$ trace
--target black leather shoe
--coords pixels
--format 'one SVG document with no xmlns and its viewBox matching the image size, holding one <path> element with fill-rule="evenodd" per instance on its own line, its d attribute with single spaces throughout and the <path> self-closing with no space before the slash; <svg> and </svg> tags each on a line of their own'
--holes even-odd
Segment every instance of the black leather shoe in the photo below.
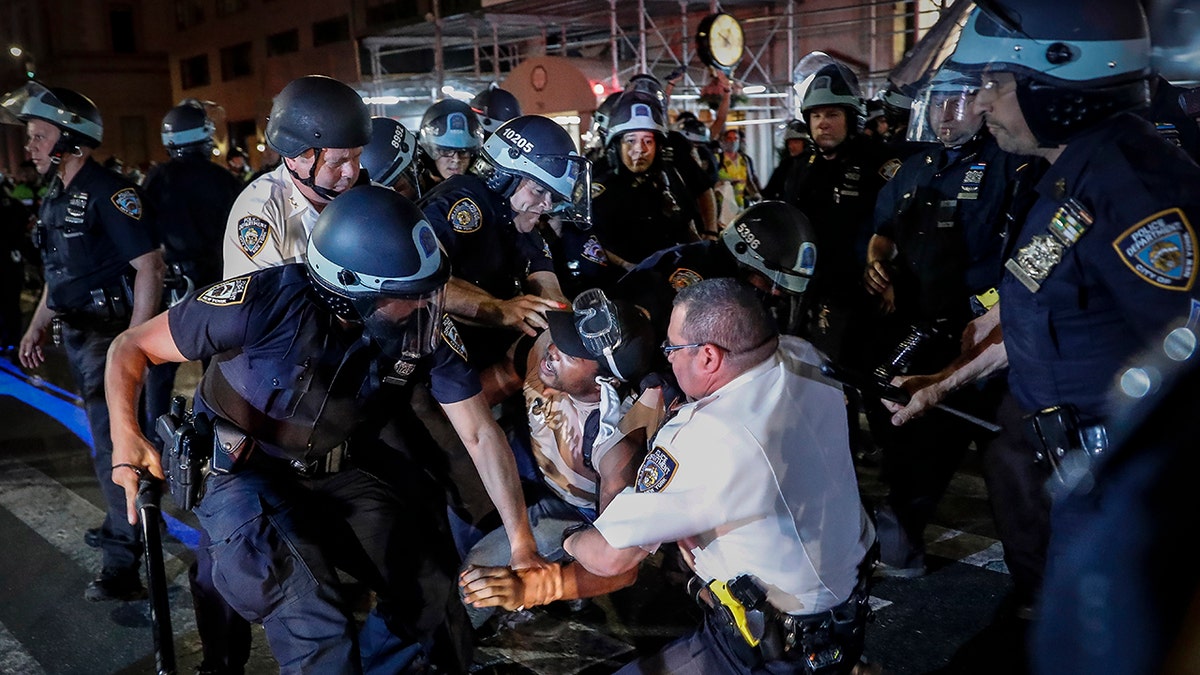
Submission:
<svg viewBox="0 0 1200 675">
<path fill-rule="evenodd" d="M 96 527 L 87 529 L 84 534 L 83 539 L 86 545 L 92 548 L 100 548 L 101 544 L 101 527 Z"/>
<path fill-rule="evenodd" d="M 130 569 L 116 569 L 106 568 L 97 578 L 88 584 L 84 596 L 86 600 L 95 602 L 104 601 L 126 601 L 145 599 L 147 594 L 136 568 Z"/>
</svg>

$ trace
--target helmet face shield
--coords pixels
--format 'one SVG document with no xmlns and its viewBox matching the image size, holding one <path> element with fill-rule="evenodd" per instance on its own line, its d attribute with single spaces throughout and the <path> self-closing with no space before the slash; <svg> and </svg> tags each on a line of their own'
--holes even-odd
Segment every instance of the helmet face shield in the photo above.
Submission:
<svg viewBox="0 0 1200 675">
<path fill-rule="evenodd" d="M 23 125 L 31 118 L 42 119 L 64 130 L 68 130 L 92 141 L 98 146 L 103 139 L 103 126 L 73 111 L 55 95 L 52 91 L 36 81 L 29 81 L 21 88 L 7 94 L 0 101 L 0 123 Z"/>
<path fill-rule="evenodd" d="M 577 156 L 568 156 L 563 158 L 566 171 L 559 182 L 564 186 L 571 185 L 569 195 L 560 195 L 557 189 L 554 190 L 551 212 L 554 216 L 574 224 L 581 229 L 591 229 L 591 186 L 592 182 L 591 163 L 587 159 Z"/>
<path fill-rule="evenodd" d="M 363 322 L 364 330 L 386 355 L 397 360 L 416 360 L 433 352 L 441 335 L 441 320 L 444 309 L 444 286 L 417 296 L 396 297 L 385 295 L 365 296 L 354 301 Z"/>
<path fill-rule="evenodd" d="M 979 77 L 958 72 L 943 68 L 913 102 L 907 140 L 918 142 L 938 142 L 948 147 L 957 147 L 974 137 L 982 127 L 983 117 L 975 111 L 973 105 L 979 90 Z"/>
</svg>

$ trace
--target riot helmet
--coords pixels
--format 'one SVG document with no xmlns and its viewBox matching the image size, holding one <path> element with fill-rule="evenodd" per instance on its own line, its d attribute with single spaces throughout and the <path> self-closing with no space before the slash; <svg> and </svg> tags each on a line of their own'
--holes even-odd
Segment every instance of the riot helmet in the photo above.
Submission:
<svg viewBox="0 0 1200 675">
<path fill-rule="evenodd" d="M 791 119 L 785 125 L 782 139 L 785 143 L 790 140 L 804 140 L 806 143 L 811 142 L 811 136 L 807 125 L 803 120 L 797 119 Z"/>
<path fill-rule="evenodd" d="M 665 90 L 660 81 L 654 75 L 647 73 L 640 73 L 633 76 L 629 81 L 624 91 L 643 92 L 657 101 L 665 113 L 666 108 L 666 95 Z"/>
<path fill-rule="evenodd" d="M 360 160 L 360 165 L 367 170 L 370 178 L 377 183 L 389 187 L 393 186 L 407 168 L 411 165 L 416 149 L 416 141 L 412 134 L 399 122 L 387 117 L 372 117 L 372 130 L 370 142 L 364 147 Z"/>
<path fill-rule="evenodd" d="M 959 147 L 978 134 L 983 125 L 983 116 L 975 112 L 973 104 L 980 87 L 980 79 L 978 74 L 958 72 L 946 66 L 940 69 L 935 76 L 918 95 L 913 105 L 916 120 L 908 127 L 907 140 L 917 142 L 937 142 L 947 147 Z"/>
<path fill-rule="evenodd" d="M 161 128 L 162 143 L 172 158 L 178 158 L 187 155 L 197 155 L 207 157 L 211 154 L 214 143 L 213 139 L 216 129 L 214 121 L 209 118 L 204 103 L 196 99 L 186 99 L 166 113 L 162 121 Z"/>
<path fill-rule="evenodd" d="M 602 147 L 606 145 L 608 130 L 612 114 L 618 100 L 623 92 L 619 91 L 609 94 L 593 113 L 592 138 Z"/>
<path fill-rule="evenodd" d="M 814 273 L 817 256 L 816 233 L 806 215 L 794 206 L 786 202 L 769 200 L 752 205 L 742 212 L 723 232 L 720 240 L 737 262 L 767 278 L 773 286 L 784 292 L 797 295 L 803 293 Z"/>
<path fill-rule="evenodd" d="M 679 125 L 679 130 L 681 134 L 691 142 L 695 144 L 708 144 L 711 139 L 711 133 L 709 127 L 697 118 L 692 117 L 682 121 Z"/>
<path fill-rule="evenodd" d="M 21 88 L 6 95 L 0 102 L 4 123 L 23 124 L 32 119 L 40 119 L 60 129 L 61 135 L 50 153 L 52 163 L 58 164 L 64 154 L 79 154 L 82 147 L 95 148 L 100 145 L 103 135 L 103 123 L 99 110 L 91 99 L 73 90 L 62 88 L 48 88 L 36 81 L 29 81 Z"/>
<path fill-rule="evenodd" d="M 309 238 L 305 262 L 313 288 L 321 304 L 342 319 L 363 325 L 365 334 L 388 356 L 401 360 L 414 360 L 433 351 L 441 329 L 443 288 L 449 277 L 449 261 L 425 215 L 410 200 L 385 187 L 369 185 L 352 188 L 323 209 Z"/>
<path fill-rule="evenodd" d="M 520 103 L 512 93 L 493 84 L 487 89 L 475 95 L 469 105 L 476 114 L 483 129 L 486 134 L 494 133 L 503 123 L 521 115 Z"/>
<path fill-rule="evenodd" d="M 867 112 L 856 75 L 845 65 L 835 61 L 824 65 L 811 75 L 803 85 L 804 91 L 801 104 L 801 112 L 806 118 L 813 108 L 824 106 L 840 106 L 846 109 L 848 130 L 851 135 L 862 126 Z"/>
<path fill-rule="evenodd" d="M 1042 147 L 1054 147 L 1067 142 L 1079 133 L 1120 112 L 1146 106 L 1149 102 L 1150 38 L 1145 15 L 1139 3 L 1128 0 L 1102 0 L 1099 4 L 1074 2 L 1043 3 L 1036 0 L 994 0 L 986 3 L 958 2 L 939 21 L 929 35 L 940 38 L 914 53 L 903 66 L 924 67 L 928 79 L 943 65 L 963 73 L 1010 73 L 1015 77 L 1017 101 L 1030 130 Z"/>
<path fill-rule="evenodd" d="M 468 103 L 455 99 L 444 99 L 435 103 L 427 109 L 422 119 L 418 133 L 420 149 L 431 159 L 437 159 L 440 150 L 466 151 L 473 155 L 478 152 L 483 142 L 483 130 L 478 117 Z"/>
<path fill-rule="evenodd" d="M 531 179 L 551 192 L 551 212 L 585 229 L 590 228 L 591 164 L 578 153 L 568 132 L 551 119 L 538 115 L 523 115 L 501 125 L 483 145 L 483 150 L 472 171 L 484 179 L 489 188 L 507 198 L 511 197 L 523 178 Z"/>
<path fill-rule="evenodd" d="M 666 136 L 666 126 L 663 112 L 653 97 L 642 92 L 632 91 L 622 94 L 615 106 L 610 119 L 606 143 L 607 157 L 610 169 L 620 172 L 624 166 L 620 157 L 622 137 L 629 132 L 638 131 L 652 132 L 658 148 L 664 147 Z M 653 161 L 657 162 L 661 153 L 657 153 Z"/>
<path fill-rule="evenodd" d="M 266 142 L 283 157 L 295 159 L 309 149 L 342 148 L 357 148 L 365 146 L 371 138 L 371 125 L 369 112 L 360 95 L 351 87 L 330 77 L 319 75 L 309 75 L 293 80 L 275 97 L 266 128 Z"/>
</svg>

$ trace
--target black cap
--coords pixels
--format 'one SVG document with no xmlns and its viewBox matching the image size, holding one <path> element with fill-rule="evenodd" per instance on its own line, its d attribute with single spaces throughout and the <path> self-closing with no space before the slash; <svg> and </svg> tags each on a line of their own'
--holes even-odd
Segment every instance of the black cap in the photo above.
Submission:
<svg viewBox="0 0 1200 675">
<path fill-rule="evenodd" d="M 593 355 L 584 345 L 575 324 L 575 314 L 571 311 L 548 311 L 546 315 L 553 342 L 560 351 L 572 357 L 593 360 L 599 363 L 603 374 L 614 376 L 625 382 L 637 382 L 649 372 L 653 363 L 657 347 L 652 327 L 648 319 L 632 305 L 622 301 L 614 301 L 622 333 L 622 342 L 613 352 L 613 361 L 618 372 L 614 372 L 605 358 Z"/>
</svg>

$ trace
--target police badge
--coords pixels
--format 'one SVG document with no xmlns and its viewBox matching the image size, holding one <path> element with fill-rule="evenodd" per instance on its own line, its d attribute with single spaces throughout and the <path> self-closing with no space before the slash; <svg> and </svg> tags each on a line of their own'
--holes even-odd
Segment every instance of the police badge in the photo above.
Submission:
<svg viewBox="0 0 1200 675">
<path fill-rule="evenodd" d="M 247 215 L 238 221 L 237 229 L 239 245 L 248 258 L 253 258 L 264 248 L 269 236 L 269 224 L 261 218 L 251 215 Z"/>
<path fill-rule="evenodd" d="M 656 447 L 646 457 L 638 471 L 635 488 L 637 493 L 654 493 L 661 492 L 669 483 L 678 465 L 675 459 L 661 447 Z"/>
<path fill-rule="evenodd" d="M 1178 207 L 1153 214 L 1122 233 L 1112 244 L 1120 259 L 1139 277 L 1155 286 L 1168 290 L 1187 291 L 1192 288 L 1196 275 L 1195 255 L 1196 237 L 1184 213 Z"/>
<path fill-rule="evenodd" d="M 111 200 L 115 207 L 121 212 L 127 216 L 136 220 L 140 220 L 142 213 L 142 209 L 139 196 L 134 188 L 125 188 L 112 195 Z"/>
<path fill-rule="evenodd" d="M 448 215 L 448 221 L 455 232 L 464 234 L 475 232 L 481 227 L 482 215 L 479 206 L 469 198 L 461 198 L 451 208 Z"/>
<path fill-rule="evenodd" d="M 1035 235 L 1030 243 L 1018 250 L 1016 254 L 1005 263 L 1005 267 L 1032 293 L 1038 292 L 1042 283 L 1062 260 L 1067 250 L 1073 246 L 1086 232 L 1094 221 L 1093 217 L 1074 197 L 1066 201 L 1052 216 L 1044 234 Z"/>
</svg>

